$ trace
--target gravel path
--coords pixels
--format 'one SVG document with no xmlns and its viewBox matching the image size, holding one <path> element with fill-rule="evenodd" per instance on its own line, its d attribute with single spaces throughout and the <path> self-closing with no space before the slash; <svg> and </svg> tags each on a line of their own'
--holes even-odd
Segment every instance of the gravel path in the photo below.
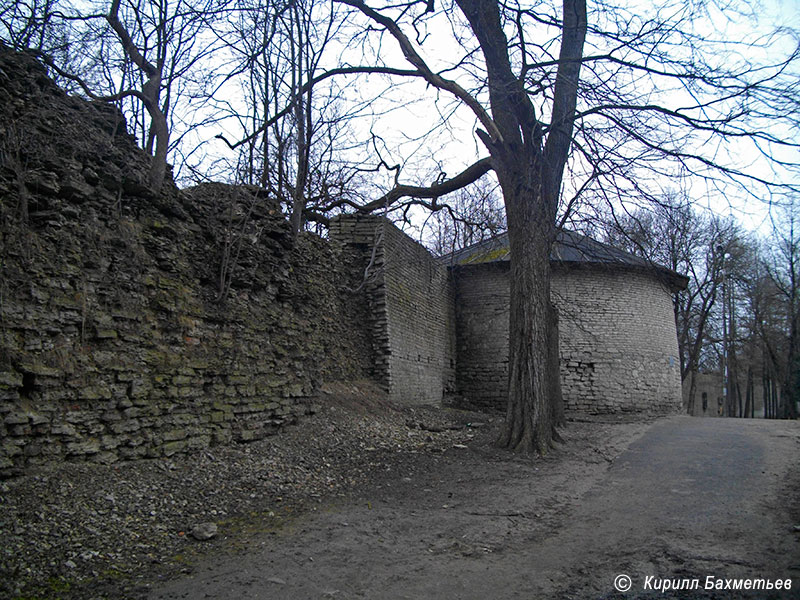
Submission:
<svg viewBox="0 0 800 600">
<path fill-rule="evenodd" d="M 696 419 L 678 416 L 659 420 L 628 446 L 635 425 L 571 424 L 565 430 L 568 446 L 537 460 L 492 451 L 479 445 L 453 449 L 440 456 L 421 455 L 416 462 L 400 465 L 395 478 L 363 490 L 344 502 L 299 519 L 295 527 L 255 538 L 246 551 L 234 556 L 216 555 L 196 565 L 193 574 L 152 588 L 151 600 L 305 599 L 418 600 L 531 600 L 667 599 L 672 600 L 799 600 L 800 540 L 795 528 L 800 470 L 796 467 L 800 422 L 739 419 Z M 776 584 L 769 592 L 757 582 Z"/>
<path fill-rule="evenodd" d="M 370 383 L 330 385 L 320 400 L 317 414 L 267 439 L 243 445 L 216 447 L 195 455 L 109 465 L 71 464 L 35 471 L 23 477 L 0 482 L 0 597 L 84 599 L 144 598 L 166 581 L 195 572 L 199 565 L 248 552 L 267 534 L 285 535 L 313 521 L 310 517 L 367 499 L 378 504 L 398 493 L 419 494 L 433 486 L 468 493 L 470 477 L 494 478 L 498 487 L 510 481 L 524 482 L 523 473 L 538 472 L 537 496 L 546 498 L 535 514 L 520 517 L 539 536 L 559 525 L 568 507 L 651 422 L 572 422 L 565 431 L 566 444 L 543 459 L 516 456 L 491 448 L 500 421 L 488 415 L 449 409 L 394 407 Z M 468 542 L 463 552 L 485 552 L 502 544 L 500 539 Z M 510 531 L 520 531 L 517 517 L 495 517 Z M 439 473 L 451 473 L 456 480 L 441 483 Z M 453 550 L 434 545 L 432 552 Z"/>
<path fill-rule="evenodd" d="M 488 416 L 459 411 L 424 408 L 399 410 L 381 399 L 381 393 L 367 383 L 330 386 L 322 396 L 318 413 L 268 439 L 244 445 L 216 447 L 195 455 L 104 465 L 83 463 L 37 470 L 25 476 L 0 482 L 0 598 L 128 598 L 140 595 L 147 583 L 190 571 L 193 563 L 206 554 L 233 551 L 257 533 L 280 529 L 296 517 L 390 474 L 401 464 L 424 454 L 439 454 L 455 445 L 471 443 L 488 423 Z M 200 541 L 192 534 L 195 526 L 214 523 L 218 533 L 207 541 Z"/>
</svg>

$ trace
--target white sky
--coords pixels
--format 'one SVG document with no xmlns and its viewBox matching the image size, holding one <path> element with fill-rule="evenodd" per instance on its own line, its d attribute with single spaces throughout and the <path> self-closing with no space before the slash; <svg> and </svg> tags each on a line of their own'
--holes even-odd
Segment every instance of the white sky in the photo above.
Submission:
<svg viewBox="0 0 800 600">
<path fill-rule="evenodd" d="M 443 92 L 438 93 L 421 82 L 404 82 L 402 90 L 393 90 L 387 97 L 372 104 L 374 112 L 381 114 L 390 109 L 391 113 L 367 125 L 367 120 L 361 121 L 362 134 L 372 128 L 387 144 L 382 148 L 383 156 L 390 164 L 401 163 L 405 165 L 401 178 L 404 183 L 430 184 L 441 170 L 451 176 L 487 153 L 474 134 L 476 120 L 470 110 L 456 104 Z M 739 41 L 765 40 L 766 34 L 781 26 L 800 27 L 800 0 L 765 0 L 756 5 L 752 16 L 742 16 L 730 10 L 721 11 L 714 5 L 709 10 L 709 20 L 695 22 L 697 31 Z M 685 188 L 699 204 L 721 214 L 731 213 L 747 227 L 764 231 L 767 222 L 768 198 L 758 201 L 732 186 L 719 187 L 706 181 L 663 179 L 654 183 L 666 189 L 678 187 Z M 746 142 L 703 147 L 707 154 L 741 166 L 760 176 L 771 176 L 772 166 Z M 420 34 L 428 36 L 422 46 L 423 55 L 434 69 L 446 67 L 450 57 L 458 55 L 453 41 L 448 42 L 450 31 L 446 20 L 440 19 Z M 743 44 L 742 49 L 752 59 L 772 58 L 789 51 L 796 42 L 788 34 L 771 39 L 763 51 Z M 356 84 L 349 80 L 342 86 L 349 98 L 358 101 L 374 93 L 382 83 Z M 408 68 L 392 39 L 387 36 L 382 43 L 382 56 L 387 65 Z M 365 64 L 358 48 L 344 48 L 333 53 L 331 60 Z M 764 148 L 769 153 L 798 163 L 797 149 Z M 375 179 L 375 196 L 391 186 L 393 174 L 385 173 Z M 450 116 L 445 127 L 440 128 L 434 136 L 426 135 L 443 111 Z M 368 147 L 362 146 L 357 157 L 376 162 Z M 774 172 L 774 177 L 788 179 L 797 176 L 785 171 Z M 674 98 L 679 106 L 682 99 L 690 101 L 686 93 L 676 92 Z M 234 140 L 239 135 L 235 126 L 228 126 L 228 136 Z M 224 154 L 228 150 L 218 141 L 214 150 Z M 652 5 L 642 1 L 641 9 L 645 14 Z M 567 179 L 565 189 L 579 183 Z M 753 186 L 752 192 L 759 195 L 758 186 Z M 463 77 L 454 76 L 457 81 L 464 82 Z M 734 1 L 731 6 L 745 6 Z"/>
</svg>

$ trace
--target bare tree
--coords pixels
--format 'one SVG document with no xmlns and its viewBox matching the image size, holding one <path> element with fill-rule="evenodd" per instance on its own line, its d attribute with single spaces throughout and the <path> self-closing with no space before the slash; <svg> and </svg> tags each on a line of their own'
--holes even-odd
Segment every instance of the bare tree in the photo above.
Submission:
<svg viewBox="0 0 800 600">
<path fill-rule="evenodd" d="M 709 189 L 738 190 L 760 199 L 781 190 L 797 191 L 797 142 L 791 137 L 800 121 L 797 81 L 797 36 L 788 29 L 762 39 L 697 29 L 695 23 L 716 10 L 712 3 L 666 0 L 647 8 L 595 3 L 588 12 L 585 0 L 532 3 L 457 0 L 448 4 L 408 0 L 376 8 L 365 0 L 332 0 L 320 32 L 350 32 L 335 58 L 321 58 L 303 1 L 272 5 L 262 33 L 288 31 L 274 49 L 289 68 L 277 71 L 263 82 L 269 103 L 244 128 L 243 139 L 229 145 L 237 149 L 259 138 L 283 149 L 274 157 L 284 165 L 266 167 L 266 144 L 261 144 L 265 173 L 287 174 L 288 201 L 297 227 L 305 214 L 351 209 L 366 211 L 404 209 L 415 203 L 435 211 L 447 205 L 445 197 L 493 171 L 502 193 L 511 249 L 511 281 L 509 399 L 506 426 L 499 444 L 520 451 L 548 451 L 562 417 L 557 368 L 552 359 L 557 344 L 556 317 L 550 298 L 550 250 L 557 228 L 577 213 L 603 202 L 615 207 L 659 200 L 665 180 L 696 178 Z M 312 171 L 306 158 L 315 153 L 309 111 L 326 82 L 351 81 L 358 77 L 391 81 L 377 92 L 380 101 L 403 105 L 409 98 L 396 82 L 417 81 L 416 95 L 429 97 L 440 123 L 417 144 L 449 134 L 473 150 L 453 177 L 408 180 L 411 163 L 393 157 L 403 149 L 379 131 L 388 119 L 378 119 L 368 127 L 372 150 L 381 149 L 371 162 L 361 156 L 363 173 L 372 170 L 393 180 L 379 197 L 364 203 L 361 198 L 330 194 L 324 185 L 311 190 Z M 136 97 L 151 114 L 155 155 L 162 156 L 164 97 L 157 94 L 165 79 L 158 50 L 122 17 L 123 0 L 114 0 L 105 16 L 139 77 L 115 97 Z M 469 114 L 476 135 L 468 145 L 452 122 Z M 759 157 L 754 161 L 738 161 L 742 142 Z M 244 73 L 258 54 L 249 51 L 241 65 Z M 284 93 L 273 95 L 276 84 L 287 83 Z M 279 135 L 273 127 L 282 120 L 286 128 Z M 165 24 L 156 19 L 155 40 Z M 246 114 L 231 102 L 235 118 Z M 254 49 L 267 47 L 261 40 Z"/>
<path fill-rule="evenodd" d="M 549 250 L 558 226 L 584 197 L 614 203 L 655 199 L 657 195 L 643 184 L 654 176 L 693 176 L 774 191 L 783 184 L 702 149 L 743 140 L 781 150 L 796 148 L 798 144 L 765 125 L 764 117 L 773 113 L 779 123 L 794 127 L 798 113 L 797 89 L 791 82 L 797 56 L 796 46 L 770 62 L 744 62 L 738 45 L 693 29 L 692 22 L 709 7 L 701 4 L 660 6 L 643 16 L 609 4 L 598 4 L 589 15 L 584 0 L 565 0 L 558 12 L 545 3 L 533 5 L 458 0 L 438 15 L 433 4 L 409 2 L 378 9 L 361 0 L 336 0 L 360 12 L 369 21 L 357 41 L 374 53 L 366 62 L 386 68 L 393 63 L 384 37 L 391 36 L 411 71 L 394 76 L 420 78 L 437 94 L 446 94 L 471 111 L 478 125 L 476 133 L 488 154 L 453 177 L 431 186 L 400 183 L 360 210 L 402 205 L 403 197 L 437 210 L 444 205 L 439 199 L 493 170 L 503 193 L 511 250 L 511 303 L 509 399 L 506 427 L 499 444 L 516 450 L 544 452 L 550 447 L 558 420 L 557 371 L 548 366 L 548 349 L 555 346 L 555 320 L 550 298 Z M 425 60 L 425 41 L 448 27 L 432 30 L 436 18 L 449 19 L 453 48 L 463 53 L 445 62 L 440 54 Z M 796 169 L 797 161 L 781 159 L 781 168 Z M 564 168 L 569 164 L 571 178 L 562 189 Z M 714 54 L 700 52 L 705 43 L 716 48 Z M 364 41 L 372 34 L 381 38 L 369 45 Z"/>
<path fill-rule="evenodd" d="M 120 0 L 112 0 L 106 19 L 118 37 L 127 57 L 144 74 L 144 82 L 136 95 L 141 101 L 150 116 L 151 123 L 145 148 L 154 156 L 149 178 L 150 185 L 155 191 L 160 190 L 166 171 L 166 161 L 169 138 L 169 130 L 165 111 L 161 104 L 162 82 L 165 58 L 164 43 L 157 43 L 158 55 L 156 61 L 152 62 L 146 58 L 142 51 L 134 42 L 128 30 L 120 19 Z M 166 18 L 162 14 L 156 27 L 160 38 L 165 39 Z"/>
<path fill-rule="evenodd" d="M 773 237 L 774 243 L 767 258 L 767 270 L 775 295 L 774 299 L 779 300 L 783 308 L 783 322 L 782 327 L 784 343 L 783 352 L 778 344 L 781 337 L 769 335 L 766 322 L 762 325 L 763 339 L 773 365 L 779 375 L 782 385 L 782 392 L 777 413 L 780 418 L 797 418 L 797 403 L 800 396 L 800 226 L 798 222 L 798 204 L 793 200 L 780 211 L 780 216 L 773 221 Z"/>
<path fill-rule="evenodd" d="M 442 256 L 497 235 L 506 230 L 505 214 L 502 206 L 502 202 L 497 193 L 497 184 L 488 178 L 479 179 L 474 185 L 459 190 L 450 196 L 441 210 L 430 213 L 423 227 L 423 236 L 435 255 Z"/>
<path fill-rule="evenodd" d="M 111 0 L 110 5 L 72 4 L 62 0 L 57 6 L 54 2 L 31 6 L 28 30 L 43 32 L 36 38 L 45 41 L 32 48 L 56 74 L 61 83 L 93 99 L 117 103 L 132 123 L 144 149 L 153 156 L 148 185 L 157 193 L 165 177 L 173 127 L 173 110 L 180 97 L 200 96 L 189 85 L 191 72 L 210 55 L 213 48 L 204 32 L 215 17 L 214 0 Z M 18 47 L 31 39 L 31 34 L 17 33 L 14 40 Z M 9 34 L 20 28 L 17 20 L 3 25 Z"/>
<path fill-rule="evenodd" d="M 357 171 L 335 156 L 347 145 L 348 124 L 359 111 L 358 107 L 347 107 L 338 99 L 339 91 L 333 79 L 315 81 L 324 60 L 330 62 L 343 20 L 333 4 L 311 0 L 298 0 L 286 3 L 269 0 L 240 0 L 232 9 L 235 17 L 228 33 L 222 28 L 219 33 L 231 58 L 225 84 L 229 89 L 236 85 L 243 91 L 246 103 L 238 104 L 222 98 L 224 113 L 236 120 L 244 133 L 242 140 L 231 142 L 219 135 L 231 148 L 239 152 L 238 179 L 270 190 L 287 208 L 294 232 L 301 231 L 308 217 L 325 222 L 330 203 L 348 193 L 354 195 L 351 183 L 357 179 Z"/>
<path fill-rule="evenodd" d="M 555 310 L 550 297 L 550 247 L 555 238 L 558 203 L 562 176 L 571 143 L 583 46 L 587 28 L 586 7 L 584 0 L 564 0 L 561 45 L 552 89 L 550 123 L 542 122 L 526 88 L 525 69 L 522 76 L 514 71 L 503 15 L 498 4 L 458 0 L 457 5 L 482 56 L 488 90 L 488 109 L 479 96 L 431 69 L 416 45 L 399 24 L 405 12 L 418 20 L 422 15 L 413 15 L 413 4 L 402 6 L 393 18 L 359 0 L 340 0 L 360 12 L 394 38 L 406 60 L 413 68 L 409 75 L 421 78 L 432 87 L 452 95 L 471 110 L 481 126 L 477 133 L 491 158 L 479 161 L 457 176 L 426 189 L 418 186 L 396 186 L 386 197 L 375 201 L 375 207 L 406 196 L 436 199 L 476 180 L 490 169 L 494 170 L 503 193 L 512 261 L 510 327 L 509 400 L 505 429 L 499 441 L 500 445 L 520 451 L 546 452 L 557 435 L 556 429 L 562 414 L 558 371 L 550 364 L 557 342 Z M 517 15 L 521 20 L 526 11 L 518 10 Z"/>
<path fill-rule="evenodd" d="M 685 401 L 685 409 L 693 415 L 696 392 L 696 377 L 711 344 L 722 341 L 717 329 L 719 310 L 722 304 L 723 276 L 727 277 L 727 289 L 732 290 L 746 262 L 742 257 L 742 233 L 734 221 L 714 216 L 698 211 L 687 198 L 672 191 L 657 204 L 619 215 L 610 210 L 605 223 L 605 235 L 609 243 L 688 276 L 689 282 L 686 290 L 672 297 L 678 335 L 679 355 L 682 381 L 688 381 L 689 388 Z M 731 348 L 727 346 L 718 355 L 728 356 Z M 730 323 L 730 302 L 725 318 L 725 323 Z"/>
<path fill-rule="evenodd" d="M 791 321 L 791 311 L 785 301 L 786 296 L 777 285 L 773 276 L 776 270 L 772 255 L 774 251 L 771 243 L 762 245 L 759 260 L 754 264 L 748 286 L 747 295 L 752 322 L 752 338 L 758 342 L 758 356 L 754 353 L 753 360 L 760 360 L 761 379 L 765 418 L 782 418 L 788 411 L 783 410 L 782 400 L 780 392 L 785 384 L 787 362 L 784 361 L 789 354 L 791 328 L 787 330 L 787 326 Z"/>
<path fill-rule="evenodd" d="M 15 0 L 3 0 L 0 4 L 0 30 L 2 37 L 9 46 L 16 49 L 35 49 L 41 51 L 52 51 L 56 43 L 54 38 L 58 38 L 58 33 L 53 23 L 55 14 L 60 10 L 62 2 L 58 0 L 33 0 L 29 2 L 22 2 Z"/>
</svg>

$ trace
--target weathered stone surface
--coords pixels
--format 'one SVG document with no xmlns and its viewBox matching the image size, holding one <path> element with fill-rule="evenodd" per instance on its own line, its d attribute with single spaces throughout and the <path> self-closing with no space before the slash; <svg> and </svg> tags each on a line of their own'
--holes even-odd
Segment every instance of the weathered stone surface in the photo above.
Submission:
<svg viewBox="0 0 800 600">
<path fill-rule="evenodd" d="M 11 387 L 21 387 L 23 382 L 22 375 L 14 371 L 0 371 L 0 389 L 4 386 Z"/>
<path fill-rule="evenodd" d="M 556 269 L 551 283 L 553 301 L 559 311 L 559 323 L 562 391 L 566 409 L 572 413 L 608 413 L 631 412 L 661 414 L 677 412 L 681 401 L 677 343 L 670 293 L 656 277 L 634 270 L 633 269 Z M 508 263 L 489 263 L 458 270 L 456 276 L 458 302 L 458 373 L 459 391 L 465 406 L 504 411 L 507 395 L 508 359 L 508 312 L 510 304 Z"/>
<path fill-rule="evenodd" d="M 66 453 L 72 455 L 90 455 L 97 454 L 100 450 L 100 441 L 96 439 L 88 439 L 90 440 L 70 442 L 66 444 Z"/>
<path fill-rule="evenodd" d="M 26 174 L 0 168 L 0 249 L 3 290 L 0 319 L 0 475 L 20 472 L 27 465 L 62 459 L 104 461 L 170 455 L 220 443 L 260 439 L 309 412 L 322 380 L 374 377 L 399 401 L 438 404 L 446 394 L 458 394 L 470 405 L 496 409 L 505 403 L 508 326 L 508 273 L 491 264 L 453 277 L 426 250 L 383 219 L 351 216 L 333 220 L 330 242 L 309 234 L 293 237 L 279 202 L 259 189 L 210 184 L 179 191 L 169 179 L 157 193 L 146 186 L 150 158 L 138 150 L 113 108 L 69 98 L 46 80 L 44 70 L 30 58 L 0 49 L 0 70 L 4 75 L 4 93 L 0 95 L 0 129 L 8 122 L 25 134 Z M 553 281 L 554 299 L 561 309 L 563 387 L 568 409 L 581 412 L 668 411 L 679 396 L 675 337 L 667 294 L 644 277 L 608 270 L 588 273 L 558 273 Z M 64 128 L 36 128 L 67 109 Z M 9 155 L 9 138 L 0 134 L 0 157 Z M 31 218 L 21 220 L 23 201 Z"/>
<path fill-rule="evenodd" d="M 20 472 L 26 465 L 68 458 L 103 462 L 192 451 L 214 443 L 257 439 L 303 414 L 323 379 L 365 377 L 369 367 L 369 334 L 361 324 L 365 306 L 349 292 L 359 276 L 340 248 L 309 234 L 294 239 L 278 202 L 258 189 L 211 184 L 180 191 L 168 180 L 158 194 L 146 188 L 149 159 L 119 124 L 125 121 L 110 107 L 69 98 L 46 79 L 43 68 L 31 58 L 0 48 L 4 93 L 0 95 L 0 134 L 8 122 L 25 138 L 24 192 L 13 169 L 0 169 L 0 223 L 0 262 L 2 266 L 3 298 L 0 314 L 0 476 Z M 220 266 L 233 249 L 237 256 L 220 288 Z M 0 157 L 10 155 L 11 137 L 0 135 Z M 31 218 L 21 222 L 19 206 L 25 200 Z M 64 127 L 40 128 L 36 124 L 55 119 Z"/>
<path fill-rule="evenodd" d="M 370 273 L 363 286 L 370 301 L 374 374 L 395 399 L 405 402 L 437 402 L 452 394 L 453 401 L 465 407 L 504 411 L 507 400 L 510 289 L 508 261 L 452 267 L 452 276 L 423 248 L 386 221 L 377 217 L 344 215 L 331 222 L 331 237 L 361 250 L 362 260 L 371 262 Z M 567 410 L 573 413 L 612 413 L 629 412 L 659 414 L 677 412 L 681 402 L 677 341 L 670 291 L 665 282 L 653 271 L 626 264 L 601 265 L 585 263 L 580 267 L 554 266 L 551 297 L 559 312 L 562 389 Z"/>
<path fill-rule="evenodd" d="M 12 412 L 6 416 L 4 420 L 5 425 L 12 425 L 27 424 L 29 421 L 29 414 L 22 412 Z"/>
<path fill-rule="evenodd" d="M 204 541 L 212 538 L 216 536 L 218 532 L 218 526 L 212 522 L 196 524 L 190 531 L 190 535 L 197 540 Z"/>
<path fill-rule="evenodd" d="M 373 373 L 394 399 L 406 403 L 439 404 L 445 394 L 453 390 L 455 382 L 454 288 L 446 266 L 440 264 L 427 250 L 385 219 L 347 215 L 333 220 L 330 229 L 332 239 L 362 248 L 361 262 L 372 265 L 363 287 L 369 299 L 370 313 L 365 317 L 370 324 L 372 336 Z"/>
</svg>

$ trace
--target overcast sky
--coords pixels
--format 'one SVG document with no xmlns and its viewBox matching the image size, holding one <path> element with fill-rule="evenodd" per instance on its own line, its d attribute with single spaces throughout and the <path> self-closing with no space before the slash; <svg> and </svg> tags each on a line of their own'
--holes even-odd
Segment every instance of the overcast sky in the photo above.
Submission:
<svg viewBox="0 0 800 600">
<path fill-rule="evenodd" d="M 373 121 L 366 118 L 359 120 L 356 128 L 365 139 L 370 130 L 380 135 L 379 149 L 389 164 L 403 164 L 402 182 L 428 185 L 443 171 L 450 177 L 487 153 L 475 136 L 476 120 L 472 113 L 442 92 L 437 92 L 419 81 L 405 81 L 400 90 L 392 90 L 370 104 L 372 111 L 380 116 Z M 745 8 L 747 4 L 734 0 L 721 11 L 716 4 L 710 7 L 708 19 L 693 22 L 697 32 L 707 32 L 708 37 L 745 42 L 758 41 L 760 46 L 741 45 L 739 51 L 754 60 L 769 60 L 791 51 L 797 42 L 796 38 L 788 34 L 766 37 L 778 27 L 800 27 L 800 0 L 767 0 L 754 5 L 751 14 L 741 14 L 732 8 Z M 732 213 L 749 227 L 757 228 L 765 222 L 768 204 L 766 194 L 755 185 L 748 190 L 762 199 L 750 198 L 745 190 L 699 180 L 692 182 L 676 177 L 654 179 L 651 184 L 668 189 L 684 188 L 699 204 L 720 213 Z M 787 180 L 798 176 L 785 170 L 770 172 L 773 168 L 750 143 L 722 144 L 711 142 L 702 149 L 707 155 L 724 162 L 728 161 L 761 176 Z M 434 69 L 444 68 L 458 55 L 459 49 L 452 40 L 450 25 L 446 19 L 435 19 L 420 30 L 423 54 Z M 360 102 L 387 90 L 386 82 L 373 78 L 356 82 L 349 80 L 340 84 L 343 97 L 352 102 Z M 328 59 L 331 66 L 345 62 L 352 64 L 371 64 L 375 57 L 361 55 L 361 46 L 335 48 Z M 393 40 L 385 36 L 381 55 L 387 65 L 408 68 Z M 393 183 L 393 173 L 385 172 L 374 178 L 374 193 L 377 197 Z M 797 150 L 762 146 L 762 151 L 798 163 Z M 350 151 L 355 157 L 376 163 L 377 158 L 368 144 Z M 675 90 L 667 101 L 677 108 L 692 102 L 686 93 Z M 652 3 L 628 1 L 628 6 L 644 15 L 652 10 Z M 565 194 L 580 184 L 578 175 L 573 179 L 565 178 Z M 787 131 L 776 132 L 800 142 L 796 132 Z M 237 138 L 236 126 L 230 123 L 227 129 L 232 138 Z M 460 82 L 469 80 L 454 71 L 451 76 Z M 215 151 L 226 152 L 226 148 L 218 144 Z M 775 123 L 761 123 L 765 127 L 773 127 Z M 550 50 L 557 52 L 557 44 Z M 434 135 L 427 135 L 436 127 Z"/>
</svg>

